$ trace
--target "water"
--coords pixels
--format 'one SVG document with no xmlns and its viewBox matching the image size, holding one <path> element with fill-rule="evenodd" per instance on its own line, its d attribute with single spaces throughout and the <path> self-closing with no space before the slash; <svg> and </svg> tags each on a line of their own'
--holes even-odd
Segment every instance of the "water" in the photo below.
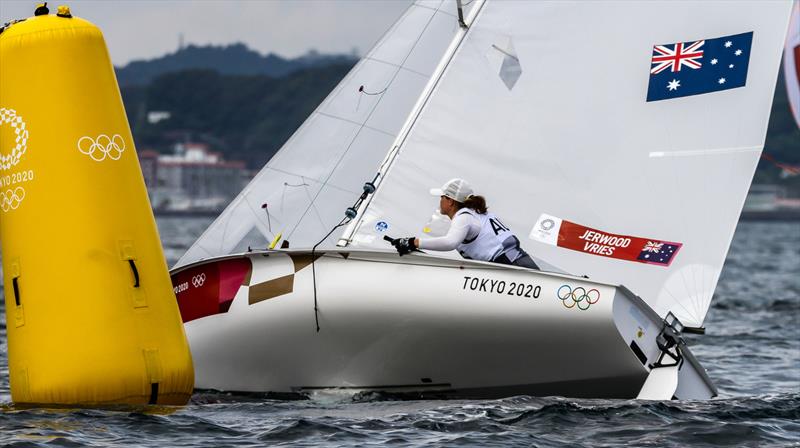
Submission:
<svg viewBox="0 0 800 448">
<path fill-rule="evenodd" d="M 800 446 L 800 224 L 743 222 L 739 226 L 706 323 L 708 334 L 689 338 L 691 347 L 719 388 L 720 397 L 710 401 L 640 402 L 629 400 L 579 400 L 556 397 L 539 398 L 522 396 L 498 400 L 445 401 L 392 401 L 378 395 L 354 396 L 331 393 L 318 395 L 307 401 L 274 401 L 257 395 L 239 396 L 217 393 L 195 393 L 189 406 L 152 413 L 79 410 L 16 409 L 10 404 L 4 314 L 0 325 L 0 444 L 11 446 L 197 446 L 333 445 L 340 446 L 404 445 L 445 446 L 664 446 Z M 167 256 L 173 262 L 205 227 L 208 219 L 163 218 L 158 221 Z"/>
</svg>

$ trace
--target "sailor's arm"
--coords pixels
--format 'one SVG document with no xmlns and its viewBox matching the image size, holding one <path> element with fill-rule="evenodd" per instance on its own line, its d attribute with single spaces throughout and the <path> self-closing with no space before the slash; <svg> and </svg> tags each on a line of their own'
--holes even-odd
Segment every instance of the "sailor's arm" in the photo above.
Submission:
<svg viewBox="0 0 800 448">
<path fill-rule="evenodd" d="M 470 226 L 470 215 L 462 214 L 455 217 L 447 234 L 441 237 L 421 239 L 415 237 L 414 244 L 416 248 L 440 251 L 448 251 L 456 249 L 458 245 L 466 239 Z"/>
</svg>

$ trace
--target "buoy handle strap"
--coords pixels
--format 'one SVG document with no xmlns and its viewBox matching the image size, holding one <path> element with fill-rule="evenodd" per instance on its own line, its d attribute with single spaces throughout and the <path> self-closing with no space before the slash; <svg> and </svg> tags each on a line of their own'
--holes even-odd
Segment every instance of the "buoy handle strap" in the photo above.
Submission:
<svg viewBox="0 0 800 448">
<path fill-rule="evenodd" d="M 12 282 L 15 301 L 16 306 L 20 306 L 20 297 L 18 279 L 20 277 L 13 277 Z"/>
<path fill-rule="evenodd" d="M 138 288 L 140 285 L 140 279 L 138 270 L 135 263 L 135 260 L 131 259 L 127 259 L 128 262 L 134 277 L 134 283 L 133 287 Z"/>
</svg>

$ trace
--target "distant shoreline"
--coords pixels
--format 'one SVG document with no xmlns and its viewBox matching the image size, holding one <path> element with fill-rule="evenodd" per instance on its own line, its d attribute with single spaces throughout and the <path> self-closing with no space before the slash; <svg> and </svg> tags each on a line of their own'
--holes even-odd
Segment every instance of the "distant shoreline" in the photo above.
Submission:
<svg viewBox="0 0 800 448">
<path fill-rule="evenodd" d="M 222 213 L 222 210 L 153 210 L 155 217 L 205 217 L 214 218 L 218 216 Z"/>
<path fill-rule="evenodd" d="M 787 209 L 785 210 L 761 211 L 743 211 L 740 217 L 740 221 L 785 221 L 789 222 L 800 221 L 800 209 Z"/>
</svg>

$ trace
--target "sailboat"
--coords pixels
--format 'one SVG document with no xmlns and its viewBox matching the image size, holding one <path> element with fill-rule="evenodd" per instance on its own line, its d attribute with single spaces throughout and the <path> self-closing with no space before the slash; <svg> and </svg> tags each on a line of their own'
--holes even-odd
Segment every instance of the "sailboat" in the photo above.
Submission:
<svg viewBox="0 0 800 448">
<path fill-rule="evenodd" d="M 499 397 L 519 394 L 652 399 L 700 399 L 716 396 L 716 387 L 685 342 L 684 333 L 704 333 L 703 323 L 763 146 L 791 2 L 610 3 L 462 1 L 416 1 L 179 261 L 171 273 L 196 368 L 197 388 L 304 395 L 324 388 L 448 397 Z M 432 236 L 438 226 L 429 189 L 455 177 L 468 179 L 508 227 L 525 236 L 522 247 L 534 257 L 541 271 L 466 259 L 455 253 L 415 253 L 400 257 L 385 240 L 387 236 Z M 290 242 L 287 249 L 266 248 L 282 239 Z"/>
</svg>

